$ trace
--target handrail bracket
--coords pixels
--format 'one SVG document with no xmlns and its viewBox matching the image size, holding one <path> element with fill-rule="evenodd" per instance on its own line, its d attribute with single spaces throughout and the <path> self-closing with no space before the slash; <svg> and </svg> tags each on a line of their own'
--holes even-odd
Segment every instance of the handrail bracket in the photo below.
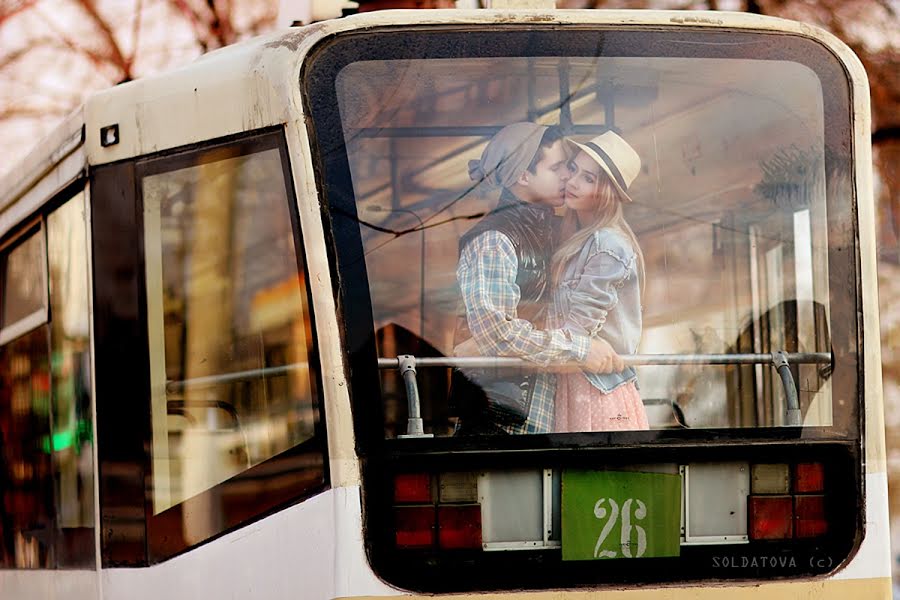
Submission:
<svg viewBox="0 0 900 600">
<path fill-rule="evenodd" d="M 421 417 L 421 407 L 416 376 L 416 358 L 412 355 L 398 355 L 398 368 L 404 381 L 407 393 L 408 407 L 408 414 L 407 433 L 397 436 L 400 438 L 430 438 L 434 435 L 424 433 L 423 421 Z"/>
</svg>

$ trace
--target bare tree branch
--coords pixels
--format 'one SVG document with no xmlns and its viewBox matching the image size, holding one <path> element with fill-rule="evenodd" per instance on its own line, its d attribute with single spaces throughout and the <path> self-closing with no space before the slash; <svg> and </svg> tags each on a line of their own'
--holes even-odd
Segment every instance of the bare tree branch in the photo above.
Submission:
<svg viewBox="0 0 900 600">
<path fill-rule="evenodd" d="M 162 0 L 165 13 L 150 12 L 151 1 L 134 0 L 133 15 L 113 19 L 106 13 L 113 0 L 70 0 L 61 11 L 60 5 L 41 0 L 0 0 L 0 29 L 0 33 L 16 32 L 10 39 L 21 40 L 21 46 L 0 48 L 0 119 L 6 131 L 15 131 L 14 123 L 19 120 L 28 123 L 24 131 L 46 130 L 50 123 L 70 112 L 91 89 L 134 78 L 136 65 L 145 70 L 151 63 L 162 68 L 171 64 L 174 57 L 185 55 L 168 43 L 187 28 L 196 48 L 205 51 L 232 43 L 247 33 L 260 33 L 275 22 L 270 10 L 260 16 L 260 8 L 275 5 L 275 0 Z M 32 138 L 27 133 L 17 142 L 7 136 L 7 147 Z M 59 77 L 35 77 L 36 73 L 59 73 Z M 14 150 L 1 147 L 4 140 L 0 139 L 0 153 Z M 162 23 L 164 17 L 175 23 Z"/>
<path fill-rule="evenodd" d="M 206 36 L 208 35 L 208 28 L 206 23 L 202 21 L 200 14 L 192 9 L 185 0 L 170 0 L 172 6 L 180 13 L 187 18 L 194 32 L 198 44 L 204 53 L 210 49 L 210 45 Z"/>
<path fill-rule="evenodd" d="M 2 26 L 6 20 L 26 11 L 36 4 L 37 0 L 22 0 L 15 3 L 11 6 L 5 6 L 7 5 L 0 6 L 0 26 Z"/>
<path fill-rule="evenodd" d="M 128 59 L 129 68 L 127 72 L 132 73 L 135 59 L 137 55 L 140 30 L 141 17 L 143 12 L 142 9 L 142 0 L 136 0 L 136 4 L 132 30 L 132 52 Z"/>
<path fill-rule="evenodd" d="M 93 0 L 74 0 L 90 18 L 96 28 L 101 34 L 110 52 L 109 61 L 120 69 L 122 76 L 122 80 L 129 80 L 132 78 L 131 69 L 132 60 L 126 59 L 122 52 L 116 37 L 109 24 L 99 13 Z"/>
<path fill-rule="evenodd" d="M 104 55 L 85 47 L 77 45 L 62 34 L 58 38 L 44 37 L 31 41 L 28 46 L 22 47 L 0 56 L 0 71 L 7 69 L 24 57 L 40 49 L 45 49 L 54 50 L 62 52 L 74 52 L 84 56 L 94 64 L 97 65 L 108 63 Z"/>
</svg>

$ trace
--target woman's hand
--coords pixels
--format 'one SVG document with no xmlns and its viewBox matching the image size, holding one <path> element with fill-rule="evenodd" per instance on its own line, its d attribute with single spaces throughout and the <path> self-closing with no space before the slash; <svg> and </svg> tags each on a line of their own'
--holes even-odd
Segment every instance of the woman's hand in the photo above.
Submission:
<svg viewBox="0 0 900 600">
<path fill-rule="evenodd" d="M 620 372 L 624 370 L 625 366 L 623 359 L 619 356 L 607 341 L 601 338 L 592 338 L 589 352 L 584 364 L 585 370 L 592 372 L 603 373 L 609 373 Z"/>
</svg>

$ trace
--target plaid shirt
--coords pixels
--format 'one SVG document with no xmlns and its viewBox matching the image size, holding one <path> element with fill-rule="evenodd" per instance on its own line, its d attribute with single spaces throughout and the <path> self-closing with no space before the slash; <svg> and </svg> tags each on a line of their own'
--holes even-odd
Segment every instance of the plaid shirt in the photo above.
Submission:
<svg viewBox="0 0 900 600">
<path fill-rule="evenodd" d="M 518 260 L 511 239 L 498 231 L 488 231 L 472 239 L 462 250 L 457 269 L 457 277 L 465 306 L 468 326 L 483 356 L 509 356 L 522 358 L 543 366 L 575 360 L 581 363 L 587 356 L 590 345 L 590 338 L 560 330 L 539 330 L 529 321 L 517 318 L 520 290 L 516 283 Z M 535 388 L 528 418 L 523 425 L 500 427 L 508 433 L 545 433 L 553 430 L 556 377 L 553 373 L 540 372 L 535 380 Z"/>
</svg>

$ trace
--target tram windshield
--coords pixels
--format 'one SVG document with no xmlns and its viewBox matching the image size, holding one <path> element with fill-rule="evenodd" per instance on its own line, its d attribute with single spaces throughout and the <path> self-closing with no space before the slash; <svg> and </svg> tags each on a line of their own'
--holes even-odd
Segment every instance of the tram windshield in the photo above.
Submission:
<svg viewBox="0 0 900 600">
<path fill-rule="evenodd" d="M 829 54 L 808 40 L 766 44 L 766 35 L 587 32 L 549 38 L 547 33 L 509 31 L 505 43 L 486 43 L 482 34 L 437 34 L 377 44 L 363 34 L 319 54 L 312 112 L 326 170 L 326 188 L 343 285 L 350 287 L 344 309 L 352 358 L 372 374 L 375 360 L 407 355 L 447 361 L 420 361 L 415 372 L 425 432 L 437 436 L 460 434 L 468 419 L 493 425 L 471 429 L 472 433 L 767 428 L 800 427 L 804 435 L 856 437 L 858 348 L 854 202 L 849 179 L 849 89 Z M 407 434 L 407 389 L 395 364 L 378 372 L 385 438 Z M 617 368 L 589 369 L 585 363 L 596 339 L 605 340 L 624 361 Z M 539 144 L 546 130 L 534 126 L 557 126 L 564 139 L 559 146 Z M 596 207 L 603 187 L 618 189 L 609 210 Z M 489 358 L 523 358 L 525 366 L 498 368 Z M 510 382 L 519 389 L 511 395 L 500 388 Z M 524 399 L 526 407 L 502 405 Z"/>
</svg>

